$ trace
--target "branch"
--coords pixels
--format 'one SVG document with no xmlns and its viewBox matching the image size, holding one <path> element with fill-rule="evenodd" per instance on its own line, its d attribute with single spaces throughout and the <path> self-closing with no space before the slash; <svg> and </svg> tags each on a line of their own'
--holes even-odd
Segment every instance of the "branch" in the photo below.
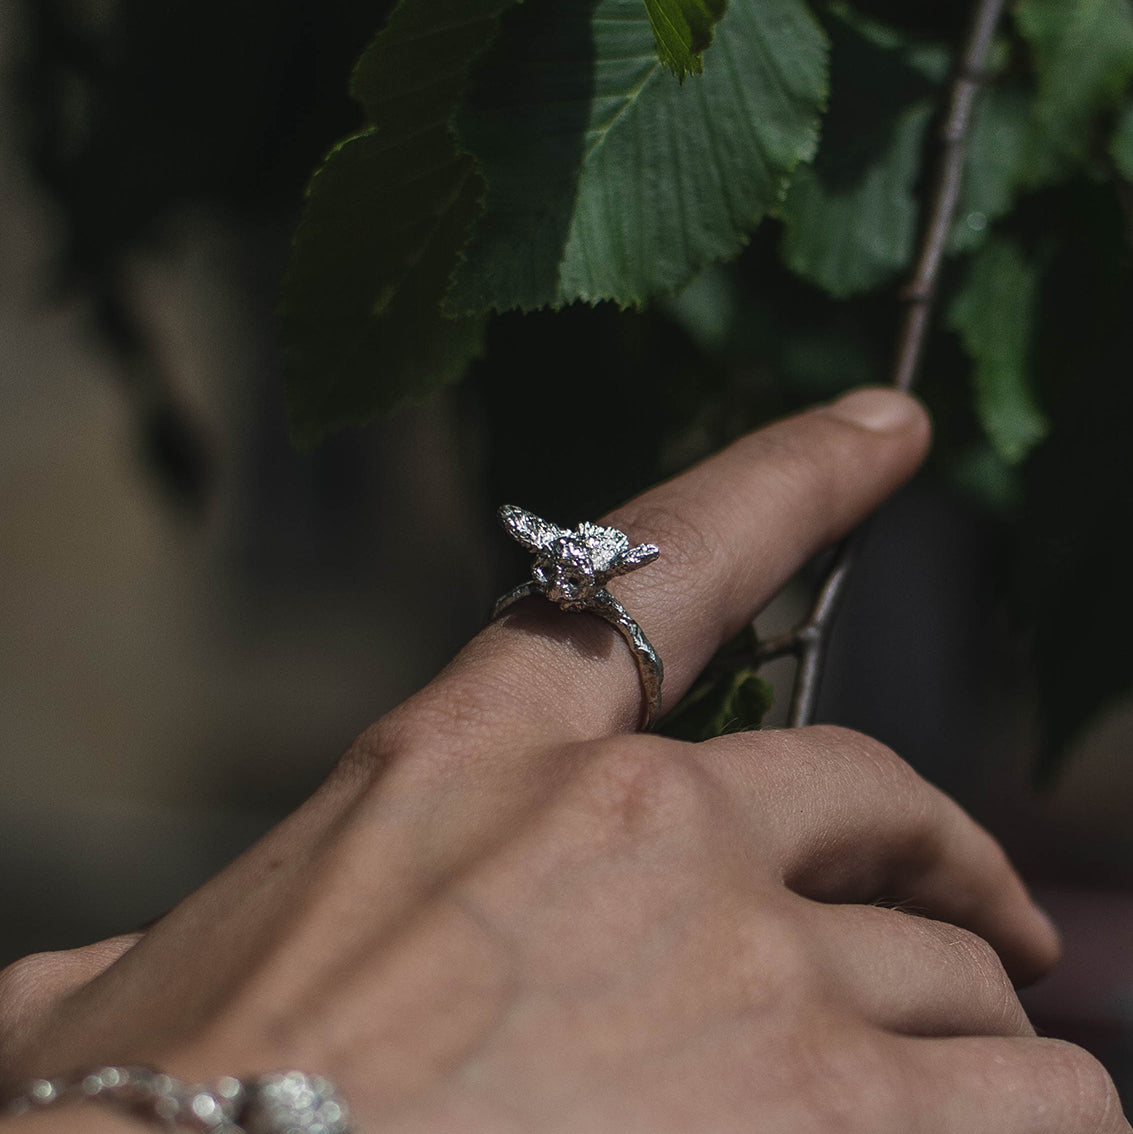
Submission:
<svg viewBox="0 0 1133 1134">
<path fill-rule="evenodd" d="M 916 266 L 903 295 L 906 305 L 906 315 L 897 345 L 897 355 L 890 382 L 899 389 L 908 390 L 913 387 L 918 373 L 933 307 L 940 267 L 959 197 L 975 98 L 986 80 L 986 60 L 1007 0 L 980 0 L 976 6 L 965 49 L 953 82 L 948 113 L 941 135 L 942 146 L 929 213 Z"/>
<path fill-rule="evenodd" d="M 930 206 L 914 271 L 902 294 L 905 310 L 890 381 L 893 386 L 908 391 L 914 386 L 921 364 L 935 302 L 940 269 L 959 198 L 974 101 L 986 78 L 986 59 L 1007 0 L 977 0 L 966 43 L 951 88 L 948 111 L 941 134 L 941 152 L 933 184 Z M 833 622 L 861 545 L 864 529 L 860 528 L 839 544 L 807 618 L 791 632 L 762 644 L 756 658 L 761 662 L 793 653 L 799 660 L 788 718 L 791 727 L 809 724 L 814 718 L 823 664 Z"/>
</svg>

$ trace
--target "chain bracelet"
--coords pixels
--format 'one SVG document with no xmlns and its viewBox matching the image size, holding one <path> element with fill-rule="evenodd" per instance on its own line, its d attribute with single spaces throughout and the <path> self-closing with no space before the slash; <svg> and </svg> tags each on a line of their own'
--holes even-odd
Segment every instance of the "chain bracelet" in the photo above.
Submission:
<svg viewBox="0 0 1133 1134">
<path fill-rule="evenodd" d="M 169 1130 L 185 1129 L 217 1134 L 351 1134 L 348 1109 L 332 1084 L 326 1079 L 296 1071 L 271 1073 L 244 1080 L 227 1075 L 206 1084 L 188 1084 L 156 1069 L 142 1065 L 99 1067 L 63 1077 L 31 1079 L 0 1111 L 0 1116 L 13 1117 L 75 1101 L 98 1101 L 130 1115 L 154 1122 Z"/>
</svg>

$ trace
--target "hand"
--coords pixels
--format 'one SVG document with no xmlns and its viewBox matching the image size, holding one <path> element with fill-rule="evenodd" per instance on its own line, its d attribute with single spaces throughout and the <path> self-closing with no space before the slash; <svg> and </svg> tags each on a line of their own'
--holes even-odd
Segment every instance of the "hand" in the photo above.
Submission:
<svg viewBox="0 0 1133 1134">
<path fill-rule="evenodd" d="M 361 736 L 314 798 L 143 936 L 23 961 L 0 976 L 0 1033 L 7 1081 L 102 1062 L 148 1061 L 190 1079 L 287 1067 L 326 1073 L 352 1102 L 362 1132 L 705 1132 L 909 1134 L 1108 1134 L 1129 1130 L 1106 1072 L 1079 1047 L 1036 1037 L 1012 989 L 1055 961 L 1058 939 L 990 836 L 878 742 L 835 728 L 756 732 L 693 745 L 633 733 L 642 700 L 626 645 L 605 623 L 531 598 L 482 632 L 436 680 Z M 610 584 L 666 661 L 665 704 L 675 703 L 718 644 L 736 632 L 810 554 L 849 530 L 913 472 L 928 445 L 928 422 L 911 398 L 874 389 L 773 425 L 618 510 L 609 521 L 663 550 L 658 562 Z M 11 1124 L 79 1129 L 64 1111 Z"/>
</svg>

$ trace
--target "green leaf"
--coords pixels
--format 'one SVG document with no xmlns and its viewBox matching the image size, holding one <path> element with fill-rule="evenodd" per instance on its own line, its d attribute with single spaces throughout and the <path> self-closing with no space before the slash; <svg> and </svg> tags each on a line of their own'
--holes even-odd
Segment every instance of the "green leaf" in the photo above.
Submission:
<svg viewBox="0 0 1133 1134">
<path fill-rule="evenodd" d="M 682 86 L 667 79 L 654 51 L 652 32 L 639 0 L 557 0 L 553 3 L 527 4 L 509 14 L 455 121 L 462 145 L 475 156 L 488 186 L 485 208 L 464 256 L 445 309 L 457 314 L 611 299 L 627 307 L 683 285 L 705 263 L 736 254 L 763 215 L 777 202 L 790 169 L 814 152 L 825 87 L 825 37 L 802 0 L 732 0 L 718 27 L 702 78 Z"/>
<path fill-rule="evenodd" d="M 707 356 L 721 355 L 727 350 L 737 323 L 746 314 L 741 309 L 741 300 L 734 281 L 725 265 L 715 263 L 700 273 L 676 295 L 663 297 L 657 307 L 669 316 Z"/>
<path fill-rule="evenodd" d="M 352 88 L 374 124 L 333 148 L 311 183 L 284 284 L 282 304 L 290 422 L 295 440 L 310 445 L 332 427 L 365 420 L 459 377 L 482 346 L 483 320 L 446 317 L 439 309 L 484 190 L 470 158 L 456 150 L 448 125 L 474 60 L 492 42 L 499 13 L 514 0 L 402 0 L 358 64 Z"/>
<path fill-rule="evenodd" d="M 1024 177 L 1027 152 L 1031 137 L 1033 96 L 1018 83 L 1005 81 L 988 87 L 977 94 L 964 167 L 956 218 L 948 243 L 949 253 L 956 254 L 974 251 L 987 237 L 993 223 L 1011 210 Z"/>
<path fill-rule="evenodd" d="M 749 666 L 713 679 L 702 679 L 660 723 L 659 730 L 665 735 L 686 741 L 700 741 L 740 731 L 758 728 L 774 701 L 774 689 Z"/>
<path fill-rule="evenodd" d="M 758 640 L 753 627 L 748 626 L 719 649 L 708 666 L 682 699 L 660 722 L 659 731 L 678 740 L 699 741 L 726 734 L 758 728 L 775 701 L 772 685 L 759 676 L 753 659 Z"/>
<path fill-rule="evenodd" d="M 1035 127 L 1029 149 L 1027 175 L 1029 185 L 1041 185 L 1063 176 L 1086 159 L 1095 132 L 1094 123 L 1099 113 L 1115 107 L 1133 79 L 1133 6 L 1129 0 L 1020 0 L 1015 9 L 1016 25 L 1031 47 L 1038 79 L 1038 92 L 1034 109 Z"/>
<path fill-rule="evenodd" d="M 473 171 L 466 164 L 459 179 L 443 168 L 432 186 L 421 179 L 390 177 L 390 152 L 379 130 L 351 138 L 334 150 L 312 182 L 284 287 L 284 332 L 288 366 L 287 400 L 292 433 L 297 443 L 310 446 L 333 427 L 362 422 L 459 378 L 482 344 L 482 318 L 451 319 L 440 312 L 459 246 L 474 215 L 478 193 Z"/>
<path fill-rule="evenodd" d="M 660 722 L 659 731 L 678 740 L 699 741 L 726 734 L 758 728 L 775 701 L 772 685 L 758 676 L 757 667 L 752 660 L 758 641 L 754 630 L 750 625 L 724 644 L 686 695 Z"/>
<path fill-rule="evenodd" d="M 499 16 L 521 0 L 399 0 L 383 30 L 372 40 L 355 67 L 350 91 L 363 106 L 369 122 L 412 136 L 435 124 L 446 124 L 463 91 L 472 65 L 497 35 Z"/>
<path fill-rule="evenodd" d="M 844 187 L 824 183 L 820 166 L 804 166 L 798 170 L 780 214 L 786 225 L 781 251 L 785 263 L 799 275 L 840 299 L 880 287 L 902 272 L 912 259 L 917 231 L 918 205 L 913 190 L 921 165 L 924 136 L 932 111 L 924 106 L 914 106 L 898 117 L 886 161 L 870 167 L 858 181 Z"/>
<path fill-rule="evenodd" d="M 1109 153 L 1117 169 L 1124 178 L 1133 182 L 1133 99 L 1129 99 L 1118 119 L 1116 127 L 1110 143 Z"/>
<path fill-rule="evenodd" d="M 723 16 L 726 0 L 644 0 L 660 60 L 682 81 L 690 74 L 701 74 L 703 68 L 702 53 L 711 43 L 715 24 Z"/>
<path fill-rule="evenodd" d="M 977 442 L 957 453 L 946 462 L 945 471 L 949 481 L 962 493 L 980 504 L 989 512 L 1008 518 L 1018 511 L 1023 493 L 1020 467 L 1007 463 L 986 437 L 981 437 Z"/>
<path fill-rule="evenodd" d="M 902 43 L 890 30 L 835 9 L 829 23 L 832 45 L 831 108 L 823 128 L 823 140 L 815 163 L 798 168 L 780 212 L 785 228 L 781 249 L 784 262 L 796 273 L 840 299 L 882 286 L 907 268 L 914 252 L 920 212 L 916 192 L 924 160 L 925 136 L 948 65 L 948 53 L 942 49 Z"/>
<path fill-rule="evenodd" d="M 1019 464 L 1047 434 L 1049 426 L 1031 391 L 1029 362 L 1038 280 L 1038 266 L 1004 237 L 989 240 L 971 263 L 965 282 L 947 312 L 947 323 L 959 334 L 973 362 L 977 416 L 1000 457 L 1009 464 Z"/>
</svg>

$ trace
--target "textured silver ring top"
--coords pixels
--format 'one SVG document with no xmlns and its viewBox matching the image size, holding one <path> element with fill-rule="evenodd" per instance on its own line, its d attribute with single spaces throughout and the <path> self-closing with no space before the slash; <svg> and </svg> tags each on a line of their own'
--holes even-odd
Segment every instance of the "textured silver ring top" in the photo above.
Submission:
<svg viewBox="0 0 1133 1134">
<path fill-rule="evenodd" d="M 660 555 L 660 548 L 650 543 L 632 545 L 627 535 L 615 528 L 584 522 L 574 529 L 563 529 L 514 504 L 499 507 L 497 515 L 507 533 L 534 556 L 530 579 L 498 599 L 490 616 L 495 619 L 521 598 L 539 594 L 564 610 L 595 613 L 615 627 L 629 645 L 638 668 L 644 696 L 641 728 L 646 730 L 656 721 L 663 675 L 663 663 L 637 623 L 606 588 L 608 581 L 651 563 Z"/>
</svg>

